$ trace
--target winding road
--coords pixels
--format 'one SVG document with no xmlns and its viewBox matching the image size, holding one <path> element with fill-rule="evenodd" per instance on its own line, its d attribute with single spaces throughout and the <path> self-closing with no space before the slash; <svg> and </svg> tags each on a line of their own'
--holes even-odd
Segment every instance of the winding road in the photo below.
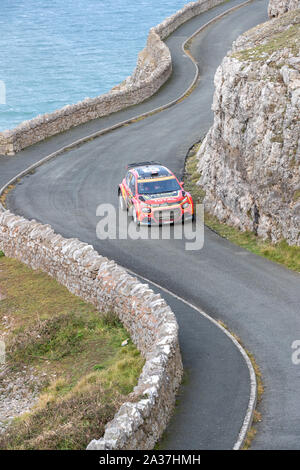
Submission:
<svg viewBox="0 0 300 470">
<path fill-rule="evenodd" d="M 246 347 L 254 354 L 263 374 L 265 393 L 260 408 L 263 418 L 252 447 L 258 449 L 300 449 L 300 413 L 298 388 L 300 384 L 300 366 L 293 365 L 291 343 L 300 337 L 300 275 L 255 255 L 227 242 L 206 227 L 204 247 L 199 251 L 185 251 L 183 240 L 99 240 L 96 236 L 96 208 L 101 203 L 117 204 L 117 188 L 128 162 L 142 160 L 160 160 L 182 178 L 185 157 L 192 144 L 204 136 L 212 123 L 213 78 L 216 69 L 238 35 L 252 27 L 267 20 L 267 1 L 255 0 L 210 25 L 194 38 L 190 51 L 200 67 L 200 80 L 197 87 L 186 99 L 164 111 L 108 133 L 58 157 L 41 166 L 32 174 L 24 177 L 8 197 L 8 206 L 14 212 L 51 225 L 58 232 L 67 237 L 76 237 L 93 245 L 99 252 L 139 275 L 154 282 L 153 289 L 160 292 L 176 314 L 180 329 L 180 341 L 186 377 L 179 394 L 179 402 L 162 444 L 165 449 L 232 449 L 236 443 L 249 404 L 250 380 L 248 367 L 240 352 L 228 336 L 197 309 L 179 299 L 184 299 L 217 320 L 221 320 L 242 339 Z M 173 76 L 154 97 L 137 106 L 86 124 L 24 150 L 13 157 L 0 156 L 0 187 L 21 171 L 44 156 L 86 135 L 160 106 L 180 96 L 194 79 L 195 65 L 183 52 L 182 43 L 197 30 L 211 19 L 243 1 L 231 0 L 189 21 L 176 30 L 166 41 L 172 55 L 173 65 Z"/>
</svg>

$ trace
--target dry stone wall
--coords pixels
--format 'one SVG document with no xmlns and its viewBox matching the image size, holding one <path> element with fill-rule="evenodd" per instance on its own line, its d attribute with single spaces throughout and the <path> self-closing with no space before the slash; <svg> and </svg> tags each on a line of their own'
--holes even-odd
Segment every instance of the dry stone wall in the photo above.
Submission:
<svg viewBox="0 0 300 470">
<path fill-rule="evenodd" d="M 147 60 L 146 68 L 143 68 L 143 62 L 139 62 L 136 70 L 134 76 L 126 81 L 126 86 L 114 89 L 107 93 L 94 98 L 88 98 L 76 104 L 66 106 L 52 113 L 38 116 L 31 120 L 24 122 L 12 130 L 8 130 L 0 133 L 0 154 L 13 154 L 24 148 L 54 135 L 65 131 L 88 121 L 107 115 L 136 104 L 153 95 L 169 77 L 172 71 L 172 65 L 170 53 L 167 47 L 154 32 L 150 32 L 147 45 L 143 53 Z"/>
<path fill-rule="evenodd" d="M 146 360 L 142 373 L 128 403 L 122 405 L 112 422 L 108 423 L 104 436 L 95 436 L 96 439 L 89 444 L 88 449 L 151 449 L 164 431 L 174 407 L 175 395 L 182 377 L 182 364 L 178 340 L 178 327 L 174 314 L 164 300 L 146 285 L 141 283 L 116 264 L 94 251 L 93 247 L 76 239 L 66 239 L 55 233 L 51 227 L 13 215 L 8 211 L 1 211 L 0 216 L 0 249 L 9 257 L 15 258 L 34 269 L 42 270 L 56 279 L 73 293 L 96 306 L 99 312 L 115 311 L 129 333 L 133 341 Z"/>
<path fill-rule="evenodd" d="M 88 98 L 76 104 L 68 105 L 58 110 L 48 114 L 40 115 L 33 119 L 22 123 L 14 129 L 0 132 L 0 154 L 12 155 L 27 147 L 47 138 L 94 119 L 102 117 L 140 103 L 154 94 L 168 79 L 172 72 L 172 62 L 170 52 L 163 40 L 182 24 L 191 18 L 223 2 L 223 0 L 200 0 L 186 5 L 180 10 L 157 26 L 150 30 L 146 47 L 139 55 L 137 65 L 132 75 L 121 84 L 115 87 L 109 92 L 94 98 Z"/>
</svg>

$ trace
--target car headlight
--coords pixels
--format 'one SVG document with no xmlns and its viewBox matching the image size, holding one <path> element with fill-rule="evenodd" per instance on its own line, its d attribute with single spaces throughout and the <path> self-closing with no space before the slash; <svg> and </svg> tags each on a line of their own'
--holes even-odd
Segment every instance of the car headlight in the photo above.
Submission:
<svg viewBox="0 0 300 470">
<path fill-rule="evenodd" d="M 147 207 L 143 207 L 142 210 L 143 213 L 151 213 L 151 208 Z"/>
<path fill-rule="evenodd" d="M 181 205 L 182 203 L 182 208 L 184 209 L 188 207 L 189 207 L 188 197 L 186 197 L 182 200 Z"/>
</svg>

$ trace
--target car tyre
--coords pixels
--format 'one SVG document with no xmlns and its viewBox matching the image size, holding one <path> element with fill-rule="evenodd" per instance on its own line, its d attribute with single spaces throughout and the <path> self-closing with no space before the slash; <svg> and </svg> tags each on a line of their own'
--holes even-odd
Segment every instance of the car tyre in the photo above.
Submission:
<svg viewBox="0 0 300 470">
<path fill-rule="evenodd" d="M 119 207 L 122 211 L 126 211 L 127 209 L 124 199 L 120 191 L 119 193 Z"/>
<path fill-rule="evenodd" d="M 137 215 L 135 207 L 133 207 L 132 210 L 132 217 L 134 222 L 138 227 L 140 224 L 140 223 L 137 217 Z"/>
</svg>

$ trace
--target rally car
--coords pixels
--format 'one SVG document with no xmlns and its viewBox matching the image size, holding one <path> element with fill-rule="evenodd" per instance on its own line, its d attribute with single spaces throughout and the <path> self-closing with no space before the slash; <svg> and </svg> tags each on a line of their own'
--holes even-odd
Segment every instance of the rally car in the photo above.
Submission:
<svg viewBox="0 0 300 470">
<path fill-rule="evenodd" d="M 127 166 L 127 172 L 123 180 L 118 189 L 119 205 L 121 210 L 127 210 L 137 225 L 144 224 L 146 225 L 174 223 L 180 221 L 193 220 L 194 216 L 194 207 L 192 198 L 190 194 L 184 190 L 183 185 L 170 170 L 158 162 L 149 162 L 132 163 Z"/>
</svg>

